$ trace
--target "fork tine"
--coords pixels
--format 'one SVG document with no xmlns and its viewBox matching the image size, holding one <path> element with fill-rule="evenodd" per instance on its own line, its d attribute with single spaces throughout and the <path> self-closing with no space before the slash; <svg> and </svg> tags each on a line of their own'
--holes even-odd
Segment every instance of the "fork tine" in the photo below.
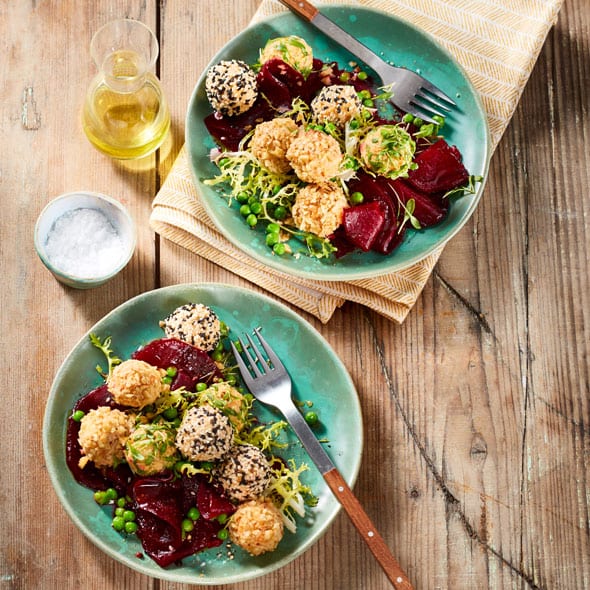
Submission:
<svg viewBox="0 0 590 590">
<path fill-rule="evenodd" d="M 252 379 L 251 375 L 249 371 L 248 367 L 244 361 L 243 362 L 242 356 L 233 342 L 230 342 L 231 348 L 239 368 L 240 372 L 246 383 L 249 387 L 249 383 Z M 242 340 L 238 338 L 243 349 L 244 348 Z"/>
<path fill-rule="evenodd" d="M 266 341 L 262 336 L 260 332 L 262 328 L 258 327 L 253 330 L 262 346 L 270 361 L 275 368 L 284 369 L 284 365 L 283 364 L 277 355 Z"/>
<path fill-rule="evenodd" d="M 242 347 L 244 354 L 248 360 L 251 368 L 256 377 L 260 377 L 264 374 L 259 368 L 257 362 L 259 360 L 259 356 L 253 343 L 248 334 L 247 336 L 248 340 L 254 352 L 254 358 L 248 349 L 248 346 L 241 337 L 238 339 Z"/>
<path fill-rule="evenodd" d="M 438 111 L 431 105 L 425 101 L 419 100 L 423 97 L 419 96 L 415 96 L 410 102 L 410 104 L 420 109 L 424 112 L 426 116 L 422 115 L 421 114 L 421 118 L 430 122 L 436 122 L 431 118 L 434 116 L 444 117 L 444 114 Z"/>
<path fill-rule="evenodd" d="M 447 95 L 443 92 L 436 86 L 431 83 L 427 80 L 423 78 L 422 88 L 431 94 L 439 99 L 444 101 L 448 103 L 452 106 L 456 106 L 456 103 Z"/>
<path fill-rule="evenodd" d="M 418 92 L 415 96 L 416 97 L 428 102 L 445 111 L 449 112 L 451 111 L 451 107 L 439 100 L 435 97 L 428 94 Z M 424 88 L 421 90 L 426 91 Z"/>
</svg>

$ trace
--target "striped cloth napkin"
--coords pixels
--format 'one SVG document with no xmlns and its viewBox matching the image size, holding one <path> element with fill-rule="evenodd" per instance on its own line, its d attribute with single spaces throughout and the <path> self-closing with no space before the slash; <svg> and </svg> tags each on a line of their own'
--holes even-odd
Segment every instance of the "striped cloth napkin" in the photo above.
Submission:
<svg viewBox="0 0 590 590">
<path fill-rule="evenodd" d="M 555 22 L 563 0 L 359 0 L 350 3 L 388 12 L 414 24 L 429 33 L 454 56 L 462 66 L 480 95 L 488 118 L 493 148 L 497 145 L 513 114 L 548 32 Z M 291 276 L 268 268 L 240 251 L 218 232 L 202 206 L 193 182 L 186 152 L 183 147 L 153 203 L 150 226 L 163 237 L 237 274 L 315 316 L 325 323 L 346 300 L 360 303 L 399 323 L 403 322 L 423 289 L 442 251 L 442 247 L 409 269 L 375 278 L 347 281 L 314 281 Z M 252 22 L 256 22 L 286 9 L 277 0 L 263 0 Z M 342 3 L 327 0 L 324 4 Z"/>
</svg>

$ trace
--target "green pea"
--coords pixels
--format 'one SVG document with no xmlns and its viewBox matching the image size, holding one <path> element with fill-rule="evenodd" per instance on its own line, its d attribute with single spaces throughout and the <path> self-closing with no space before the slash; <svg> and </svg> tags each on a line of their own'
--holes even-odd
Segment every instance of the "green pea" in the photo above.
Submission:
<svg viewBox="0 0 590 590">
<path fill-rule="evenodd" d="M 169 421 L 171 421 L 178 417 L 178 412 L 177 408 L 173 407 L 168 407 L 162 414 L 165 419 Z"/>
<path fill-rule="evenodd" d="M 284 206 L 278 205 L 280 206 L 277 206 L 274 212 L 274 217 L 278 220 L 284 220 L 287 215 L 287 210 Z"/>
<path fill-rule="evenodd" d="M 172 383 L 173 379 L 171 376 L 167 375 L 162 378 L 162 383 L 167 384 L 169 384 L 168 385 Z"/>
<path fill-rule="evenodd" d="M 97 504 L 102 505 L 103 505 L 109 502 L 106 496 L 106 492 L 102 491 L 96 491 L 93 496 Z"/>
<path fill-rule="evenodd" d="M 265 239 L 266 243 L 270 248 L 279 242 L 279 234 L 277 233 L 268 233 Z"/>
<path fill-rule="evenodd" d="M 235 386 L 237 382 L 237 378 L 236 375 L 232 374 L 228 374 L 226 378 L 227 384 L 228 382 L 231 386 Z"/>
<path fill-rule="evenodd" d="M 228 537 L 228 532 L 226 528 L 222 529 L 217 533 L 217 537 L 221 540 L 226 540 Z"/>
<path fill-rule="evenodd" d="M 278 233 L 280 230 L 280 225 L 275 223 L 269 223 L 266 228 L 266 232 L 269 233 Z"/>
<path fill-rule="evenodd" d="M 349 81 L 350 77 L 350 74 L 347 72 L 342 72 L 340 75 L 340 79 L 342 82 L 346 82 Z"/>
<path fill-rule="evenodd" d="M 408 113 L 406 113 L 402 119 L 402 122 L 407 123 L 412 123 L 414 119 L 414 117 L 412 114 Z"/>
<path fill-rule="evenodd" d="M 117 500 L 118 496 L 118 495 L 117 491 L 113 488 L 108 488 L 106 491 L 106 497 L 108 502 Z"/>
<path fill-rule="evenodd" d="M 242 192 L 238 194 L 236 198 L 239 203 L 242 204 L 247 203 L 249 198 L 249 194 L 245 192 Z"/>
<path fill-rule="evenodd" d="M 120 532 L 124 530 L 125 525 L 125 521 L 122 516 L 115 516 L 112 521 L 112 526 L 115 530 Z"/>
<path fill-rule="evenodd" d="M 208 385 L 206 383 L 200 382 L 196 384 L 196 390 L 197 392 L 201 392 L 207 389 L 208 389 Z"/>
<path fill-rule="evenodd" d="M 126 522 L 130 522 L 135 520 L 136 516 L 134 511 L 130 510 L 125 510 L 122 516 Z"/>
<path fill-rule="evenodd" d="M 246 218 L 246 222 L 250 227 L 254 227 L 257 224 L 258 220 L 258 219 L 254 213 L 250 213 Z"/>
<path fill-rule="evenodd" d="M 245 217 L 247 217 L 251 212 L 250 206 L 246 204 L 245 204 L 241 206 L 239 210 L 241 215 Z"/>
<path fill-rule="evenodd" d="M 82 410 L 78 410 L 74 412 L 72 416 L 72 420 L 76 422 L 80 422 L 84 416 L 85 414 Z"/>
<path fill-rule="evenodd" d="M 176 376 L 178 371 L 177 367 L 171 366 L 166 369 L 166 374 L 171 377 L 175 377 Z"/>
<path fill-rule="evenodd" d="M 185 532 L 191 532 L 194 528 L 194 524 L 193 520 L 189 519 L 183 519 L 182 523 L 181 524 L 182 530 Z"/>
<path fill-rule="evenodd" d="M 129 522 L 125 522 L 124 527 L 125 532 L 129 534 L 133 534 L 137 532 L 138 527 L 137 523 L 132 521 L 127 521 Z"/>
<path fill-rule="evenodd" d="M 354 119 L 349 122 L 349 127 L 354 130 L 359 128 L 360 124 L 356 119 Z"/>
<path fill-rule="evenodd" d="M 122 507 L 118 506 L 115 510 L 115 515 L 123 517 L 124 515 L 125 510 L 124 507 Z"/>
<path fill-rule="evenodd" d="M 224 514 L 220 514 L 217 518 L 217 520 L 220 524 L 224 524 L 226 523 L 228 518 L 227 514 L 223 513 Z"/>
<path fill-rule="evenodd" d="M 319 422 L 319 418 L 318 414 L 314 411 L 310 411 L 306 412 L 304 417 L 306 422 L 311 426 L 315 425 Z"/>
<path fill-rule="evenodd" d="M 126 498 L 121 497 L 121 498 L 118 499 L 116 503 L 118 508 L 119 507 L 124 508 L 127 502 Z"/>
<path fill-rule="evenodd" d="M 360 192 L 356 191 L 351 194 L 350 199 L 351 203 L 356 204 L 361 204 L 364 200 L 364 195 Z"/>
<path fill-rule="evenodd" d="M 187 515 L 191 520 L 196 521 L 200 516 L 200 511 L 195 507 L 191 507 L 193 508 L 190 508 L 187 514 Z"/>
<path fill-rule="evenodd" d="M 280 256 L 284 255 L 286 251 L 286 247 L 284 243 L 278 243 L 273 246 L 273 252 L 278 255 Z"/>
<path fill-rule="evenodd" d="M 358 71 L 357 77 L 358 79 L 363 81 L 367 79 L 368 75 L 366 72 L 362 71 L 360 71 L 359 73 Z"/>
<path fill-rule="evenodd" d="M 424 124 L 424 121 L 419 117 L 415 117 L 413 121 L 413 124 L 417 127 L 419 128 L 420 127 Z"/>
<path fill-rule="evenodd" d="M 373 108 L 374 106 L 374 101 L 371 99 L 367 99 L 363 100 L 363 105 L 368 108 Z"/>
<path fill-rule="evenodd" d="M 216 361 L 217 362 L 221 362 L 223 359 L 223 352 L 221 351 L 214 351 L 211 355 L 212 360 Z"/>
</svg>

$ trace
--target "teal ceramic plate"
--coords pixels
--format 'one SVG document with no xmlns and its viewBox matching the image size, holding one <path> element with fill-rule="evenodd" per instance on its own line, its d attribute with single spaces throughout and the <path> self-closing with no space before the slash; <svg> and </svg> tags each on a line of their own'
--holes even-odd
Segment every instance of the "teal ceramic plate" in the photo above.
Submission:
<svg viewBox="0 0 590 590">
<path fill-rule="evenodd" d="M 363 439 L 361 412 L 355 388 L 344 366 L 327 343 L 314 328 L 286 307 L 265 296 L 236 287 L 211 284 L 191 284 L 158 289 L 133 298 L 110 313 L 89 330 L 102 337 L 111 336 L 113 351 L 122 358 L 127 358 L 139 346 L 164 335 L 157 323 L 177 307 L 188 302 L 199 302 L 211 306 L 236 336 L 262 325 L 265 337 L 283 360 L 294 380 L 294 397 L 302 401 L 311 400 L 322 421 L 317 435 L 327 439 L 326 449 L 349 484 L 353 485 L 360 466 Z M 67 513 L 82 532 L 97 546 L 113 558 L 142 573 L 174 582 L 204 585 L 229 584 L 261 576 L 285 565 L 307 550 L 325 531 L 338 512 L 339 505 L 293 434 L 289 434 L 289 447 L 280 453 L 286 459 L 292 457 L 311 466 L 304 476 L 320 500 L 308 522 L 300 521 L 296 535 L 286 532 L 277 551 L 258 557 L 251 557 L 237 547 L 233 549 L 234 559 L 229 559 L 225 546 L 208 550 L 184 560 L 182 565 L 162 569 L 147 557 L 140 559 L 135 555 L 142 550 L 139 541 L 133 537 L 124 538 L 111 527 L 112 513 L 109 508 L 97 506 L 92 491 L 78 484 L 71 475 L 65 460 L 66 420 L 74 403 L 85 393 L 102 383 L 94 367 L 105 360 L 103 354 L 91 345 L 87 333 L 68 355 L 55 378 L 46 407 L 43 428 L 43 441 L 46 464 L 54 488 Z M 255 413 L 263 420 L 277 420 L 281 416 L 260 405 Z"/>
<path fill-rule="evenodd" d="M 189 104 L 186 123 L 186 139 L 193 176 L 205 209 L 222 234 L 251 257 L 268 266 L 291 275 L 320 280 L 347 280 L 370 277 L 401 270 L 420 260 L 453 237 L 466 222 L 475 209 L 482 193 L 484 183 L 479 184 L 476 194 L 462 197 L 454 202 L 446 219 L 437 226 L 420 231 L 409 230 L 402 245 L 389 256 L 372 253 L 355 252 L 335 261 L 323 261 L 303 256 L 299 258 L 273 255 L 265 243 L 264 228 L 252 230 L 245 224 L 236 210 L 228 208 L 227 203 L 214 189 L 203 184 L 203 180 L 215 176 L 216 168 L 209 160 L 209 151 L 215 145 L 202 121 L 211 111 L 204 89 L 206 69 L 196 86 Z M 456 100 L 459 107 L 448 116 L 443 132 L 448 142 L 457 146 L 463 155 L 465 166 L 471 174 L 486 177 L 490 155 L 490 143 L 486 117 L 478 95 L 462 69 L 451 56 L 427 34 L 405 21 L 388 14 L 365 8 L 349 6 L 323 6 L 322 12 L 389 62 L 417 71 Z M 207 69 L 221 60 L 236 58 L 251 64 L 257 62 L 259 50 L 270 38 L 292 34 L 304 37 L 312 47 L 316 56 L 324 61 L 335 60 L 344 67 L 353 57 L 310 25 L 289 12 L 253 25 L 231 41 L 213 58 Z"/>
</svg>

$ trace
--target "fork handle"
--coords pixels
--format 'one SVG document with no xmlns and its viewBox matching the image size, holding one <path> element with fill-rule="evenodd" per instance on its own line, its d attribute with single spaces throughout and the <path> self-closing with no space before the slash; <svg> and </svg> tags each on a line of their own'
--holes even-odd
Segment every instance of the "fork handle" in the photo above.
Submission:
<svg viewBox="0 0 590 590">
<path fill-rule="evenodd" d="M 380 57 L 351 35 L 341 28 L 335 23 L 319 12 L 318 9 L 306 0 L 279 0 L 287 7 L 313 25 L 324 34 L 338 43 L 343 47 L 370 67 L 382 77 L 382 68 L 388 65 Z"/>
<path fill-rule="evenodd" d="M 407 576 L 381 536 L 358 500 L 337 469 L 333 468 L 323 474 L 325 480 L 358 531 L 396 590 L 412 590 L 413 587 Z"/>
</svg>

